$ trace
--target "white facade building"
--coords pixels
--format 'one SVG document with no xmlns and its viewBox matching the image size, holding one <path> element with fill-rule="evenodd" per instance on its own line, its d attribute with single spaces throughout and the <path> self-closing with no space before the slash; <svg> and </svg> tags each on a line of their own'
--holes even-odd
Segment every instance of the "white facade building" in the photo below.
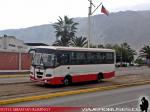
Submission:
<svg viewBox="0 0 150 112">
<path fill-rule="evenodd" d="M 5 35 L 1 37 L 0 38 L 0 51 L 13 52 L 28 52 L 28 48 L 27 45 L 25 45 L 23 41 L 15 38 L 14 36 L 9 36 Z"/>
</svg>

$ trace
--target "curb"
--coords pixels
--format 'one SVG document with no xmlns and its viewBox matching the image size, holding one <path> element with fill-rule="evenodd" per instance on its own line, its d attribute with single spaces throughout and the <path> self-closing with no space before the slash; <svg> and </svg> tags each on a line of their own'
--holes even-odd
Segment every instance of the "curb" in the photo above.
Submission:
<svg viewBox="0 0 150 112">
<path fill-rule="evenodd" d="M 80 94 L 84 93 L 93 92 L 99 91 L 108 90 L 116 89 L 122 87 L 127 87 L 140 85 L 149 84 L 150 82 L 150 80 L 145 81 L 135 82 L 128 84 L 117 85 L 104 87 L 99 87 L 87 89 L 81 89 L 73 91 L 63 92 L 59 92 L 53 93 L 42 95 L 32 96 L 20 98 L 11 99 L 5 100 L 1 100 L 0 102 L 0 106 L 3 105 L 12 104 L 14 103 L 25 102 L 39 100 L 52 98 L 57 97 L 65 96 L 70 95 Z"/>
<path fill-rule="evenodd" d="M 0 75 L 0 78 L 10 78 L 23 77 L 28 77 L 30 75 L 24 74 L 19 74 L 15 75 Z"/>
</svg>

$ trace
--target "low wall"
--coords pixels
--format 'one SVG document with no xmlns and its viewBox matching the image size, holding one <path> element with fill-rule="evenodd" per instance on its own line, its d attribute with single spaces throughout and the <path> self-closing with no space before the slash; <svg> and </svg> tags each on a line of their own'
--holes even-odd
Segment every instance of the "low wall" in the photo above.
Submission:
<svg viewBox="0 0 150 112">
<path fill-rule="evenodd" d="M 23 53 L 9 52 L 0 52 L 0 70 L 28 70 L 30 69 L 31 61 L 31 55 L 27 53 Z"/>
</svg>

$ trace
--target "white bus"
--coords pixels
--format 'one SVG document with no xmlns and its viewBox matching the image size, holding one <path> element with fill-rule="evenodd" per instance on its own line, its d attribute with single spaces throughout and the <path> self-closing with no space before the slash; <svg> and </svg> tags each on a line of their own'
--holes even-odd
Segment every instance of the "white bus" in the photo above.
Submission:
<svg viewBox="0 0 150 112">
<path fill-rule="evenodd" d="M 85 48 L 69 47 L 65 47 L 45 46 L 41 46 L 35 48 L 29 51 L 33 54 L 32 63 L 30 75 L 30 80 L 32 81 L 36 81 L 54 85 L 59 84 L 69 85 L 72 83 L 86 81 L 90 81 L 95 80 L 100 81 L 103 79 L 111 78 L 115 76 L 115 51 L 111 49 L 90 48 Z"/>
</svg>

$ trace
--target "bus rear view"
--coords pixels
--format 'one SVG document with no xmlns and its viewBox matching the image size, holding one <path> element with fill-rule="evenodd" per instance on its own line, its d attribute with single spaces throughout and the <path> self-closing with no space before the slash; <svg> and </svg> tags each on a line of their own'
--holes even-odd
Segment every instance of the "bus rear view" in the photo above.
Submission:
<svg viewBox="0 0 150 112">
<path fill-rule="evenodd" d="M 73 83 L 86 81 L 90 81 L 97 80 L 99 83 L 102 79 L 106 79 L 111 78 L 115 76 L 115 51 L 111 49 L 106 49 L 90 48 L 86 48 L 66 47 L 59 47 L 49 46 L 47 47 L 38 47 L 32 50 L 33 51 L 32 66 L 31 65 L 30 79 L 31 81 L 42 82 L 42 83 L 54 85 L 59 84 L 69 85 Z"/>
</svg>

